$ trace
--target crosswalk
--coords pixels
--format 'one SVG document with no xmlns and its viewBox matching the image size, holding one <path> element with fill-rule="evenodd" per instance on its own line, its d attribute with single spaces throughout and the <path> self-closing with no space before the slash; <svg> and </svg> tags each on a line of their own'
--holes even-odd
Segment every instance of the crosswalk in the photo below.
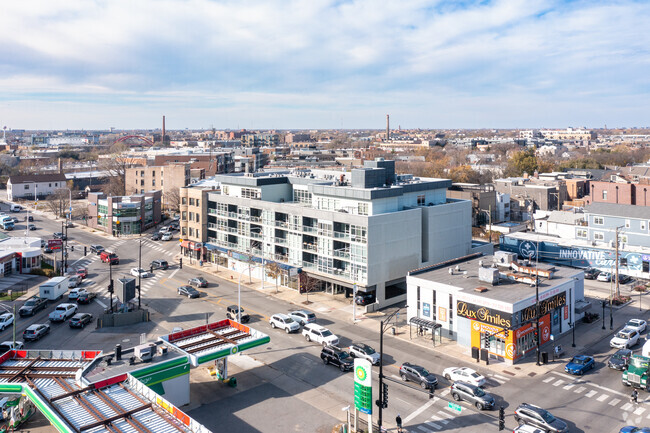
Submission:
<svg viewBox="0 0 650 433">
<path fill-rule="evenodd" d="M 647 412 L 647 408 L 642 406 L 645 402 L 640 399 L 638 404 L 631 403 L 621 392 L 612 390 L 585 382 L 578 378 L 574 379 L 564 378 L 566 379 L 559 379 L 554 375 L 548 375 L 550 376 L 541 381 L 554 387 L 560 387 L 564 390 L 579 394 L 586 398 L 593 399 L 608 406 L 617 407 L 622 411 L 631 412 L 635 415 L 640 416 L 645 414 L 647 419 L 650 419 L 650 412 Z M 598 388 L 593 390 L 592 386 Z"/>
<path fill-rule="evenodd" d="M 461 426 L 454 426 L 454 423 L 458 421 L 458 412 L 447 405 L 441 409 L 435 408 L 434 410 L 439 409 L 433 413 L 427 411 L 428 420 L 422 422 L 406 431 L 413 433 L 413 432 L 432 433 L 442 430 L 447 430 L 454 429 Z M 446 388 L 433 398 L 430 403 L 434 404 L 449 395 L 449 388 Z M 500 378 L 503 380 L 509 380 L 506 378 Z"/>
</svg>

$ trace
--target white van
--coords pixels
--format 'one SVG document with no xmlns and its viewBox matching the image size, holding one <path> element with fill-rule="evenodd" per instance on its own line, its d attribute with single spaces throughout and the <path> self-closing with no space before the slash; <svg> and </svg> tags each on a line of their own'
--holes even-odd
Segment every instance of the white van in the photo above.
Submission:
<svg viewBox="0 0 650 433">
<path fill-rule="evenodd" d="M 644 344 L 642 348 L 642 356 L 646 357 L 650 357 L 650 340 L 647 340 Z"/>
<path fill-rule="evenodd" d="M 19 205 L 15 204 L 11 204 L 10 210 L 13 212 L 20 212 L 22 209 L 23 208 Z"/>
</svg>

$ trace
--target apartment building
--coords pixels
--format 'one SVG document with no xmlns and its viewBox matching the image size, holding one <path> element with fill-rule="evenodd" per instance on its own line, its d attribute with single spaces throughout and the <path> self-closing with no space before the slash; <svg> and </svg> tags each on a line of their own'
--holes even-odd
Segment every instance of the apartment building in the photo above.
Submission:
<svg viewBox="0 0 650 433">
<path fill-rule="evenodd" d="M 203 180 L 203 181 L 181 188 L 179 192 L 180 198 L 180 234 L 183 241 L 181 244 L 181 251 L 184 255 L 193 257 L 198 260 L 203 258 L 203 245 L 207 241 L 208 201 L 208 193 L 219 191 L 219 184 L 211 180 Z"/>
<path fill-rule="evenodd" d="M 476 227 L 500 221 L 497 217 L 496 192 L 493 185 L 487 185 L 463 183 L 455 183 L 447 191 L 447 197 L 450 198 L 468 200 L 472 202 L 472 225 Z"/>
<path fill-rule="evenodd" d="M 254 134 L 243 134 L 241 137 L 242 146 L 247 147 L 273 146 L 277 146 L 279 143 L 279 135 L 275 133 L 258 133 Z"/>
<path fill-rule="evenodd" d="M 125 172 L 125 190 L 127 195 L 136 194 L 142 194 L 146 191 L 161 190 L 162 192 L 163 207 L 176 209 L 179 204 L 179 189 L 190 184 L 190 163 L 179 163 L 162 166 L 153 166 L 135 167 L 127 168 Z"/>
<path fill-rule="evenodd" d="M 229 173 L 234 171 L 234 165 L 233 154 L 230 152 L 208 152 L 204 153 L 178 154 L 155 155 L 153 165 L 156 166 L 162 166 L 177 163 L 189 163 L 191 169 L 205 169 L 205 175 L 208 177 L 223 173 Z"/>
<path fill-rule="evenodd" d="M 471 202 L 445 197 L 452 181 L 445 179 L 415 178 L 410 175 L 396 175 L 394 161 L 377 160 L 365 162 L 363 168 L 319 176 L 308 170 L 294 173 L 262 173 L 218 176 L 214 179 L 221 183 L 221 192 L 208 193 L 208 218 L 206 254 L 209 261 L 224 260 L 231 269 L 242 272 L 253 266 L 251 272 L 259 278 L 263 275 L 261 263 L 276 262 L 282 270 L 281 284 L 305 289 L 312 284 L 332 294 L 350 292 L 354 289 L 375 295 L 376 303 L 366 307 L 370 310 L 406 300 L 406 275 L 409 270 L 466 255 L 475 250 L 471 238 Z"/>
</svg>

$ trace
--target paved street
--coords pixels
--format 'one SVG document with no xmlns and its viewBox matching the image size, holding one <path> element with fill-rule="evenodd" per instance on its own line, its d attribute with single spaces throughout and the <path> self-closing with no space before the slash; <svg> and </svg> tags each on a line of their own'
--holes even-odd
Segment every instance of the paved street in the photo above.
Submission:
<svg viewBox="0 0 650 433">
<path fill-rule="evenodd" d="M 596 357 L 597 367 L 582 378 L 570 376 L 562 371 L 567 358 L 537 368 L 531 358 L 515 366 L 477 364 L 448 343 L 434 349 L 429 342 L 417 338 L 409 342 L 407 327 L 399 326 L 397 336 L 385 335 L 385 375 L 399 381 L 399 366 L 407 361 L 422 365 L 438 376 L 440 383 L 432 400 L 415 384 L 389 382 L 389 406 L 384 412 L 384 426 L 393 427 L 395 416 L 400 413 L 409 432 L 426 433 L 444 431 L 478 432 L 497 431 L 496 411 L 479 412 L 467 403 L 461 403 L 461 414 L 450 409 L 449 382 L 438 375 L 448 366 L 470 366 L 489 378 L 486 388 L 506 410 L 506 427 L 514 428 L 513 411 L 522 401 L 539 405 L 568 422 L 572 432 L 615 431 L 627 423 L 650 425 L 650 396 L 641 392 L 639 406 L 629 404 L 629 389 L 620 383 L 620 373 L 607 368 L 604 363 L 613 350 L 608 345 L 610 336 L 630 317 L 649 318 L 646 308 L 639 314 L 638 296 L 631 305 L 614 311 L 614 330 L 609 331 L 609 311 L 606 318 L 607 330 L 601 330 L 602 321 L 579 325 L 576 331 L 577 349 Z M 271 283 L 262 291 L 254 280 L 252 285 L 243 284 L 241 293 L 242 305 L 251 315 L 251 326 L 272 336 L 269 344 L 232 358 L 230 372 L 239 379 L 235 390 L 209 378 L 203 367 L 192 371 L 193 402 L 185 409 L 200 422 L 217 431 L 222 428 L 240 432 L 301 431 L 329 431 L 336 422 L 345 419 L 344 407 L 352 403 L 353 377 L 321 362 L 319 345 L 306 342 L 300 334 L 287 334 L 268 325 L 269 315 L 300 307 L 303 299 L 284 287 L 277 296 Z M 138 344 L 141 332 L 154 339 L 178 326 L 186 328 L 205 323 L 207 314 L 210 322 L 225 317 L 225 307 L 237 303 L 236 274 L 222 268 L 217 275 L 198 270 L 185 259 L 183 269 L 179 268 L 175 257 L 179 251 L 177 238 L 168 242 L 153 241 L 142 235 L 142 264 L 145 269 L 153 259 L 169 260 L 170 268 L 142 281 L 142 304 L 152 312 L 152 322 L 124 329 L 118 328 L 72 330 L 66 324 L 52 325 L 52 334 L 29 347 L 102 349 L 110 352 L 117 342 L 127 346 Z M 68 230 L 69 244 L 76 246 L 69 258 L 71 268 L 86 267 L 89 275 L 82 286 L 100 294 L 97 300 L 79 310 L 100 314 L 109 304 L 108 292 L 109 268 L 94 254 L 83 255 L 83 245 L 100 244 L 120 256 L 120 264 L 113 267 L 113 278 L 125 277 L 138 263 L 139 238 L 114 239 L 76 227 Z M 318 294 L 309 297 L 316 302 L 308 307 L 318 315 L 318 322 L 340 336 L 342 347 L 359 340 L 379 349 L 379 313 L 356 324 L 351 323 L 351 304 Z M 188 299 L 177 295 L 176 289 L 190 278 L 202 274 L 210 283 L 200 299 Z M 40 229 L 29 233 L 47 239 L 52 231 L 60 231 L 60 223 L 36 213 L 34 222 Z M 17 319 L 17 336 L 31 323 L 45 322 L 54 304 L 32 318 Z M 585 285 L 590 297 L 607 296 L 610 284 L 588 281 Z M 561 339 L 569 357 L 572 353 L 570 334 Z M 8 329 L 0 334 L 0 340 L 10 340 L 12 331 Z M 10 235 L 19 235 L 20 224 Z M 375 366 L 375 400 L 377 370 Z"/>
</svg>

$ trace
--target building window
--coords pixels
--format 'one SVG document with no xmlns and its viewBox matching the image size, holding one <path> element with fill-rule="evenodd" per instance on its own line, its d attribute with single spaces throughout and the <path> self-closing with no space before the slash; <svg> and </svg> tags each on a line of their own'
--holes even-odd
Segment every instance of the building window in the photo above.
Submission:
<svg viewBox="0 0 650 433">
<path fill-rule="evenodd" d="M 195 200 L 195 204 L 197 207 L 200 206 L 200 201 L 201 200 L 197 199 Z"/>
<path fill-rule="evenodd" d="M 186 197 L 182 197 L 181 202 L 181 204 L 186 205 L 187 203 L 187 199 Z"/>
<path fill-rule="evenodd" d="M 194 232 L 193 228 L 189 228 L 189 236 L 194 236 Z"/>
<path fill-rule="evenodd" d="M 187 213 L 188 212 L 184 211 L 183 210 L 181 218 L 183 221 L 187 220 Z"/>
<path fill-rule="evenodd" d="M 141 170 L 140 173 L 141 176 L 144 176 L 144 170 Z"/>
<path fill-rule="evenodd" d="M 152 177 L 155 177 L 155 173 L 156 173 L 154 169 L 152 172 Z"/>
<path fill-rule="evenodd" d="M 358 203 L 358 214 L 361 215 L 368 215 L 368 210 L 369 208 L 368 203 Z"/>
<path fill-rule="evenodd" d="M 594 219 L 594 224 L 599 225 L 603 225 L 604 223 L 604 218 L 599 216 L 595 216 Z"/>
<path fill-rule="evenodd" d="M 190 198 L 189 200 L 189 204 L 192 206 L 194 206 L 194 198 Z"/>
<path fill-rule="evenodd" d="M 58 187 L 58 183 L 55 183 L 55 187 Z"/>
<path fill-rule="evenodd" d="M 625 267 L 627 267 L 627 258 L 621 257 L 619 261 L 620 261 L 620 266 Z"/>
<path fill-rule="evenodd" d="M 141 179 L 141 181 L 140 186 L 144 186 L 144 179 Z"/>
<path fill-rule="evenodd" d="M 418 195 L 417 198 L 417 205 L 420 206 L 424 206 L 425 204 L 425 195 Z"/>
<path fill-rule="evenodd" d="M 603 190 L 602 193 L 602 200 L 605 200 L 606 202 L 607 198 L 607 190 Z"/>
<path fill-rule="evenodd" d="M 186 227 L 182 227 L 182 235 L 185 236 L 186 236 L 187 232 L 187 231 Z"/>
<path fill-rule="evenodd" d="M 577 231 L 576 236 L 579 238 L 587 238 L 587 229 L 577 229 Z"/>
<path fill-rule="evenodd" d="M 644 220 L 642 221 L 640 221 L 640 230 L 645 231 L 646 229 L 646 221 Z"/>
<path fill-rule="evenodd" d="M 594 232 L 594 240 L 600 241 L 604 241 L 604 233 L 602 232 Z"/>
<path fill-rule="evenodd" d="M 161 183 L 160 183 L 162 187 L 164 184 L 164 179 L 161 179 Z"/>
<path fill-rule="evenodd" d="M 144 194 L 144 189 L 141 189 L 140 192 L 142 194 Z"/>
<path fill-rule="evenodd" d="M 194 214 L 193 212 L 189 212 L 189 219 L 190 221 L 194 219 Z"/>
<path fill-rule="evenodd" d="M 152 186 L 155 186 L 155 181 L 156 183 L 155 179 L 152 179 Z"/>
<path fill-rule="evenodd" d="M 195 214 L 196 218 L 196 222 L 200 222 L 200 214 L 198 213 Z"/>
<path fill-rule="evenodd" d="M 52 187 L 52 185 L 53 184 L 49 183 L 49 187 Z"/>
<path fill-rule="evenodd" d="M 256 189 L 248 188 L 242 188 L 241 193 L 243 198 L 256 199 L 260 199 L 261 197 L 260 190 Z"/>
<path fill-rule="evenodd" d="M 24 188 L 26 190 L 30 189 L 29 188 L 29 185 L 25 185 Z"/>
</svg>

